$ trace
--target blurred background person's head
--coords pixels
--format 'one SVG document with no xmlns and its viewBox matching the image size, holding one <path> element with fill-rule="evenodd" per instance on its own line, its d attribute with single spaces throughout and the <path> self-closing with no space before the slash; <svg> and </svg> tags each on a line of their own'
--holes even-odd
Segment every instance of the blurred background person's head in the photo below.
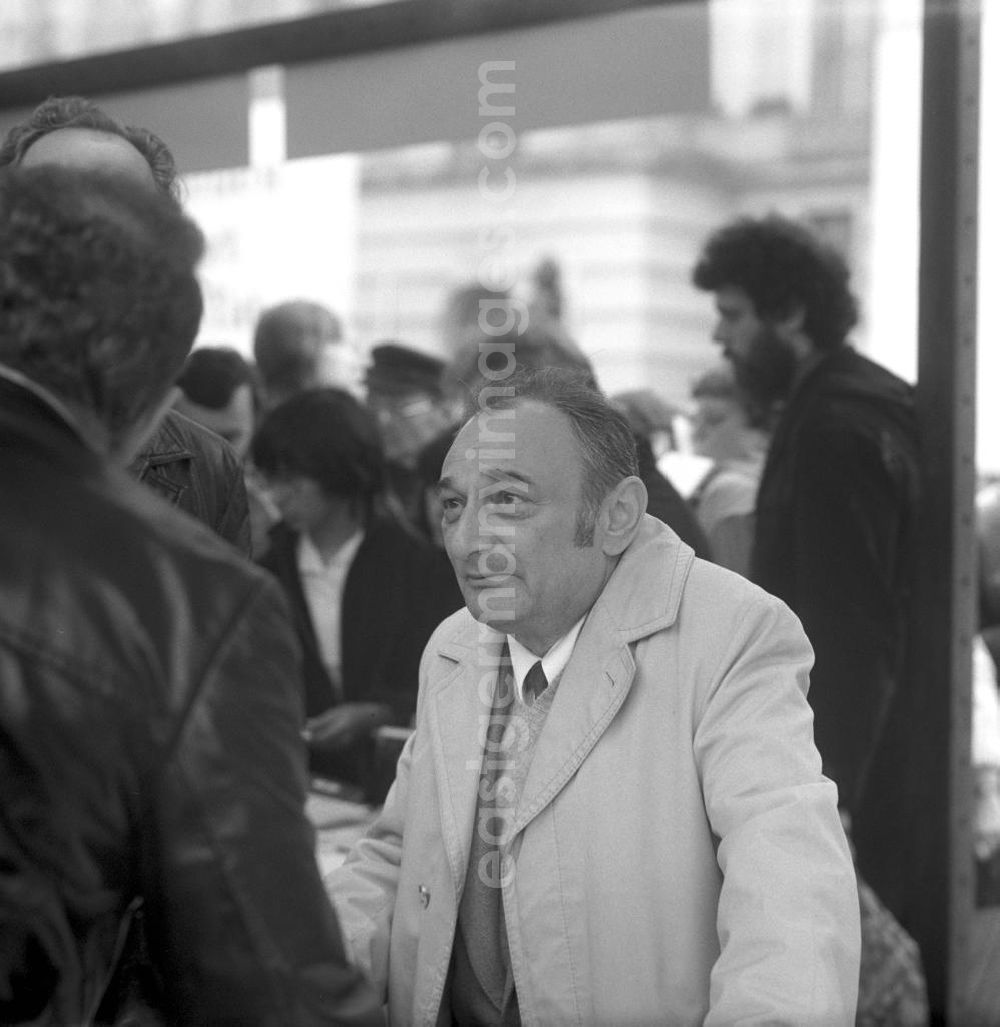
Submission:
<svg viewBox="0 0 1000 1027">
<path fill-rule="evenodd" d="M 367 405 L 374 415 L 381 431 L 386 458 L 407 468 L 413 468 L 423 447 L 442 432 L 453 419 L 444 395 L 442 376 L 445 365 L 441 359 L 395 341 L 388 341 L 374 345 L 364 381 Z"/>
<path fill-rule="evenodd" d="M 733 368 L 724 363 L 706 371 L 693 382 L 691 393 L 695 406 L 692 422 L 691 441 L 694 453 L 706 461 L 707 466 L 689 497 L 689 501 L 709 540 L 715 562 L 744 575 L 749 574 L 754 542 L 756 497 L 770 435 L 763 427 L 764 413 L 758 405 L 752 402 L 736 381 Z"/>
<path fill-rule="evenodd" d="M 842 256 L 804 225 L 774 213 L 761 218 L 741 217 L 717 230 L 707 239 L 692 275 L 695 286 L 714 293 L 718 318 L 712 337 L 733 366 L 737 381 L 753 400 L 768 410 L 784 401 L 791 390 L 797 368 L 805 360 L 843 345 L 858 319 L 857 303 L 849 287 L 850 270 Z"/>
<path fill-rule="evenodd" d="M 195 269 L 204 249 L 201 233 L 174 202 L 133 181 L 134 176 L 45 166 L 12 169 L 0 174 L 0 364 L 49 392 L 121 461 L 130 458 L 158 422 L 164 405 L 174 398 L 170 387 L 193 344 L 202 313 L 202 299 Z"/>
<path fill-rule="evenodd" d="M 723 363 L 706 371 L 693 382 L 691 393 L 695 406 L 692 421 L 691 443 L 694 452 L 717 462 L 758 458 L 767 446 L 766 415 L 738 384 L 731 366 Z"/>
<path fill-rule="evenodd" d="M 234 348 L 201 346 L 190 354 L 176 382 L 180 392 L 174 407 L 188 417 L 213 431 L 229 442 L 240 457 L 246 454 L 253 433 L 258 403 L 256 378 L 253 367 Z"/>
<path fill-rule="evenodd" d="M 455 356 L 442 373 L 447 396 L 466 417 L 475 411 L 476 396 L 483 385 L 502 387 L 505 380 L 517 370 L 538 370 L 550 366 L 579 372 L 585 375 L 593 387 L 598 388 L 592 365 L 575 344 L 567 339 L 558 327 L 547 321 L 531 321 L 522 333 L 512 326 L 507 332 L 495 335 L 481 334 Z"/>
<path fill-rule="evenodd" d="M 647 441 L 657 459 L 666 453 L 676 449 L 675 421 L 681 413 L 653 389 L 642 388 L 621 391 L 611 397 L 612 402 L 624 413 L 637 436 Z"/>
<path fill-rule="evenodd" d="M 264 415 L 251 443 L 251 457 L 286 525 L 296 532 L 307 534 L 318 548 L 334 548 L 369 522 L 380 509 L 384 491 L 384 460 L 379 431 L 372 415 L 351 395 L 342 389 L 328 388 L 300 392 Z"/>
<path fill-rule="evenodd" d="M 503 331 L 511 316 L 512 297 L 509 290 L 492 288 L 474 280 L 458 286 L 448 292 L 442 316 L 440 331 L 447 359 L 451 359 L 471 345 L 475 344 L 484 334 L 495 331 Z"/>
<path fill-rule="evenodd" d="M 253 354 L 260 378 L 265 406 L 271 407 L 304 390 L 328 386 L 354 391 L 358 384 L 359 363 L 352 344 L 345 339 L 340 320 L 331 310 L 322 304 L 306 300 L 291 300 L 266 309 L 259 316 L 254 331 Z"/>
</svg>

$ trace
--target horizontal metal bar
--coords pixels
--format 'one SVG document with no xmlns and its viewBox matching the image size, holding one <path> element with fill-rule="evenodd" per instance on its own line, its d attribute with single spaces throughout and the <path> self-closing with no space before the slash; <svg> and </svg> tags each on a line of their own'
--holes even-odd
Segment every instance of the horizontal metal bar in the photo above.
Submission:
<svg viewBox="0 0 1000 1027">
<path fill-rule="evenodd" d="M 209 35 L 0 71 L 0 111 L 33 106 L 50 95 L 82 94 L 90 97 L 152 88 L 237 73 L 272 64 L 288 65 L 512 28 L 654 6 L 701 5 L 706 0 L 391 0 L 385 3 L 336 10 L 287 21 L 246 27 Z"/>
</svg>

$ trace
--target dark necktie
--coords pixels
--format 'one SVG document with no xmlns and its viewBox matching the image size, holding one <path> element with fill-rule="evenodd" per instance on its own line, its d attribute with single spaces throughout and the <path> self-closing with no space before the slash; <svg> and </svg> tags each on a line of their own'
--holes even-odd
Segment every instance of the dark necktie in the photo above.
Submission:
<svg viewBox="0 0 1000 1027">
<path fill-rule="evenodd" d="M 530 705 L 544 692 L 548 684 L 540 659 L 529 670 L 524 680 L 523 687 L 524 703 Z"/>
</svg>

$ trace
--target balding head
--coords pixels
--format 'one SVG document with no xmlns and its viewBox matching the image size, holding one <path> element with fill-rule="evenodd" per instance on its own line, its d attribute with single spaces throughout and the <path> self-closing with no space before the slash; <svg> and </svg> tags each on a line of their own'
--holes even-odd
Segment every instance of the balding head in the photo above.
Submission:
<svg viewBox="0 0 1000 1027">
<path fill-rule="evenodd" d="M 0 145 L 0 166 L 59 166 L 119 175 L 145 187 L 151 183 L 157 191 L 177 201 L 180 193 L 176 166 L 172 154 L 162 140 L 149 130 L 122 123 L 88 99 L 76 96 L 50 98 L 36 108 L 30 116 L 10 129 Z"/>
<path fill-rule="evenodd" d="M 121 176 L 154 193 L 158 189 L 151 168 L 141 153 L 124 137 L 94 129 L 70 127 L 56 130 L 37 139 L 25 152 L 20 162 L 21 167 L 58 166 Z"/>
</svg>

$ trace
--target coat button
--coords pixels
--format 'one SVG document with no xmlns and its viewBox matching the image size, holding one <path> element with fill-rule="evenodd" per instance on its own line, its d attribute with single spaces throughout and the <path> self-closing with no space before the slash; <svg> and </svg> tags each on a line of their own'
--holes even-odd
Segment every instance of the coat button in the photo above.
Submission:
<svg viewBox="0 0 1000 1027">
<path fill-rule="evenodd" d="M 418 892 L 422 908 L 427 910 L 430 900 L 430 891 L 422 884 L 418 886 Z"/>
</svg>

